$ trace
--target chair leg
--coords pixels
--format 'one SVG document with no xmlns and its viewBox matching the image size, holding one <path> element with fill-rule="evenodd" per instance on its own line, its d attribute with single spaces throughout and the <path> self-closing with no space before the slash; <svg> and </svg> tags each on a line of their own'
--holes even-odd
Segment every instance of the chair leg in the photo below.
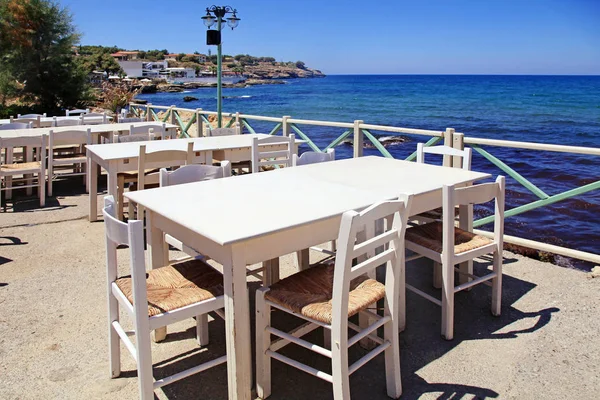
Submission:
<svg viewBox="0 0 600 400">
<path fill-rule="evenodd" d="M 196 316 L 196 331 L 197 341 L 200 346 L 205 346 L 209 344 L 208 316 L 207 314 L 204 314 Z"/>
<path fill-rule="evenodd" d="M 393 317 L 397 318 L 397 324 L 399 332 L 405 331 L 406 325 L 406 266 L 403 260 L 400 267 L 398 283 L 398 302 L 397 311 Z M 393 345 L 396 342 L 392 342 Z"/>
<path fill-rule="evenodd" d="M 334 400 L 345 400 L 350 399 L 349 376 L 348 353 L 348 347 L 347 332 L 346 328 L 342 333 L 340 327 L 332 326 L 332 342 L 337 344 L 331 348 L 332 354 L 332 360 L 333 396 Z"/>
<path fill-rule="evenodd" d="M 453 340 L 454 310 L 454 267 L 449 260 L 444 260 L 442 266 L 442 272 L 443 276 L 442 283 L 443 286 L 442 291 L 442 329 L 441 333 L 444 338 L 448 340 Z"/>
<path fill-rule="evenodd" d="M 119 308 L 118 301 L 113 296 L 109 294 L 109 316 L 108 320 L 109 324 L 109 351 L 110 377 L 113 378 L 119 377 L 121 372 L 120 357 L 120 339 L 112 324 L 113 321 L 119 321 Z"/>
<path fill-rule="evenodd" d="M 266 353 L 271 344 L 270 334 L 265 329 L 270 326 L 271 312 L 271 307 L 265 301 L 265 293 L 269 290 L 266 288 L 261 288 L 256 291 L 256 368 L 257 396 L 262 399 L 265 399 L 271 395 L 271 357 Z"/>
<path fill-rule="evenodd" d="M 52 180 L 53 174 L 53 167 L 52 162 L 49 161 L 48 164 L 48 181 L 47 185 L 48 189 L 48 196 L 51 197 L 53 196 L 53 178 Z"/>
<path fill-rule="evenodd" d="M 45 174 L 41 173 L 38 173 L 38 182 L 39 186 L 38 192 L 40 199 L 40 207 L 44 207 L 45 206 L 46 198 L 46 187 Z"/>
<path fill-rule="evenodd" d="M 86 193 L 89 193 L 89 187 L 88 172 L 87 163 L 85 164 L 80 164 L 80 170 L 82 171 L 83 175 L 82 175 Z"/>
<path fill-rule="evenodd" d="M 274 258 L 263 263 L 263 286 L 268 287 L 275 283 L 279 281 L 279 258 Z"/>
<path fill-rule="evenodd" d="M 501 251 L 495 251 L 493 258 L 493 271 L 498 275 L 492 279 L 492 302 L 491 311 L 494 316 L 501 316 L 502 286 L 502 267 L 503 259 Z"/>
<path fill-rule="evenodd" d="M 396 316 L 402 314 L 393 308 L 390 311 L 386 310 L 385 314 L 393 316 L 391 321 L 384 325 L 384 340 L 388 341 L 392 344 L 384 351 L 385 361 L 386 375 L 387 395 L 395 400 L 400 397 L 402 393 L 401 376 L 400 364 L 399 321 Z"/>
<path fill-rule="evenodd" d="M 141 332 L 136 329 L 136 337 L 137 343 L 136 347 L 137 359 L 138 383 L 140 394 L 140 398 L 143 400 L 154 400 L 153 381 L 152 361 L 151 352 L 151 341 L 150 332 Z"/>
<path fill-rule="evenodd" d="M 117 203 L 116 208 L 117 212 L 116 216 L 118 220 L 123 220 L 124 194 L 124 178 L 119 176 L 117 178 Z"/>
<path fill-rule="evenodd" d="M 442 266 L 440 263 L 434 262 L 433 265 L 433 282 L 432 284 L 434 288 L 439 289 L 442 287 Z"/>
</svg>

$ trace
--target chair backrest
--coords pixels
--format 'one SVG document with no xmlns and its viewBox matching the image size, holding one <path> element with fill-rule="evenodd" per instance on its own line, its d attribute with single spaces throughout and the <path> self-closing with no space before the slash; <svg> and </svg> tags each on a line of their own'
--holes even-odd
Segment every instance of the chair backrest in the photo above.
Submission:
<svg viewBox="0 0 600 400">
<path fill-rule="evenodd" d="M 163 124 L 149 124 L 141 125 L 137 126 L 133 125 L 130 126 L 129 134 L 149 133 L 150 132 L 154 134 L 158 138 L 159 136 L 162 140 L 166 139 L 167 135 L 166 124 L 162 123 Z"/>
<path fill-rule="evenodd" d="M 86 114 L 87 114 L 91 111 L 88 109 L 76 109 L 72 110 L 66 110 L 66 116 Z"/>
<path fill-rule="evenodd" d="M 293 154 L 293 158 L 292 163 L 293 166 L 298 166 L 317 163 L 326 162 L 335 160 L 335 149 L 329 149 L 325 152 L 321 152 L 309 151 L 305 152 L 300 156 Z"/>
<path fill-rule="evenodd" d="M 81 125 L 82 121 L 81 119 L 57 119 L 57 117 L 53 117 L 53 120 L 51 125 L 52 127 L 71 126 L 76 126 Z"/>
<path fill-rule="evenodd" d="M 399 298 L 400 282 L 399 277 L 404 266 L 404 237 L 412 200 L 412 195 L 401 195 L 398 199 L 380 202 L 369 207 L 360 212 L 348 211 L 342 215 L 340 226 L 334 272 L 332 302 L 332 326 L 341 327 L 341 332 L 346 332 L 348 315 L 349 292 L 354 279 L 362 280 L 363 275 L 374 276 L 374 270 L 379 266 L 386 264 L 386 295 L 393 296 L 394 301 Z M 392 223 L 385 224 L 386 219 Z"/>
<path fill-rule="evenodd" d="M 87 123 L 89 124 L 90 120 L 94 119 L 101 118 L 101 123 L 104 124 L 108 123 L 108 119 L 106 113 L 84 113 L 80 115 L 81 120 L 81 124 L 84 125 Z"/>
<path fill-rule="evenodd" d="M 235 127 L 225 128 L 215 128 L 209 129 L 208 136 L 226 136 L 237 135 L 241 134 L 241 131 L 239 123 L 236 123 Z"/>
<path fill-rule="evenodd" d="M 10 123 L 29 123 L 31 124 L 33 128 L 37 128 L 41 127 L 41 118 L 42 117 L 38 116 L 34 118 L 18 118 L 16 119 L 12 117 L 10 117 Z"/>
<path fill-rule="evenodd" d="M 444 228 L 443 237 L 443 251 L 448 251 L 448 254 L 454 254 L 455 237 L 453 231 L 454 227 L 455 207 L 486 203 L 495 199 L 494 216 L 494 242 L 502 246 L 504 227 L 505 185 L 505 176 L 498 176 L 495 182 L 491 183 L 484 183 L 466 187 L 456 188 L 453 186 L 443 186 L 443 224 Z"/>
<path fill-rule="evenodd" d="M 148 313 L 145 260 L 144 253 L 144 238 L 143 221 L 137 220 L 129 220 L 126 224 L 116 218 L 116 205 L 113 196 L 105 196 L 104 201 L 103 215 L 104 217 L 107 269 L 107 275 L 109 282 L 113 282 L 117 279 L 118 273 L 117 246 L 126 244 L 129 248 L 130 258 L 130 268 L 132 280 L 133 298 L 133 305 L 134 311 L 137 317 L 147 317 Z"/>
<path fill-rule="evenodd" d="M 118 119 L 118 123 L 123 123 L 140 122 L 144 122 L 144 119 L 137 117 L 127 117 L 119 116 Z"/>
<path fill-rule="evenodd" d="M 171 167 L 184 165 L 188 164 L 192 164 L 194 155 L 193 148 L 194 143 L 190 141 L 187 144 L 187 150 L 161 150 L 150 152 L 146 152 L 146 145 L 141 145 L 139 150 L 138 167 L 138 190 L 143 190 L 145 187 L 145 181 L 147 176 L 145 173 L 146 169 L 152 168 L 152 163 L 159 163 L 162 165 L 167 162 Z"/>
<path fill-rule="evenodd" d="M 436 154 L 444 156 L 449 156 L 458 157 L 462 158 L 462 169 L 467 170 L 471 170 L 471 162 L 472 152 L 471 148 L 465 148 L 462 150 L 457 149 L 447 146 L 439 146 L 427 147 L 422 143 L 417 143 L 417 163 L 425 163 L 425 153 Z"/>
<path fill-rule="evenodd" d="M 161 187 L 165 186 L 169 186 L 202 181 L 222 178 L 231 176 L 231 166 L 229 161 L 221 161 L 221 166 L 204 165 L 194 164 L 183 166 L 173 171 L 169 171 L 165 168 L 161 168 L 159 181 Z"/>
<path fill-rule="evenodd" d="M 155 138 L 153 133 L 137 133 L 139 134 L 119 135 L 113 135 L 113 143 L 127 143 L 132 142 L 145 141 L 154 140 L 154 137 Z"/>
<path fill-rule="evenodd" d="M 75 129 L 55 132 L 52 128 L 49 132 L 49 148 L 52 150 L 54 146 L 67 145 L 92 145 L 92 138 L 91 129 L 89 128 L 87 129 L 82 128 L 78 129 Z M 50 157 L 52 157 L 52 152 L 50 152 Z"/>
<path fill-rule="evenodd" d="M 26 114 L 24 115 L 18 114 L 17 118 L 19 119 L 26 118 L 36 119 L 39 117 L 44 118 L 47 116 L 46 113 L 42 113 L 44 114 Z"/>
<path fill-rule="evenodd" d="M 26 123 L 22 122 L 13 122 L 15 123 L 10 123 L 2 125 L 0 125 L 0 130 L 25 129 L 31 129 L 32 127 L 32 123 L 30 122 Z"/>
<path fill-rule="evenodd" d="M 5 149 L 11 149 L 15 147 L 21 147 L 26 146 L 37 150 L 33 153 L 36 155 L 36 160 L 40 161 L 45 160 L 46 156 L 46 149 L 48 146 L 48 135 L 44 135 L 27 137 L 22 137 L 0 138 L 0 154 Z M 42 163 L 43 166 L 46 163 Z"/>
<path fill-rule="evenodd" d="M 252 173 L 260 172 L 260 167 L 265 166 L 283 165 L 289 168 L 292 164 L 292 158 L 295 151 L 295 136 L 292 134 L 288 136 L 271 136 L 261 139 L 254 137 L 252 143 L 251 160 L 252 158 Z M 282 146 L 286 149 L 276 149 Z"/>
</svg>

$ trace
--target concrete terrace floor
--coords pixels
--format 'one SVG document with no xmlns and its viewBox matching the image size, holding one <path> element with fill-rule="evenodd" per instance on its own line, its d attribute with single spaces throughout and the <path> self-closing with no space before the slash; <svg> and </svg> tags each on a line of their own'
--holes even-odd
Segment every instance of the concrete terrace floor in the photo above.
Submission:
<svg viewBox="0 0 600 400">
<path fill-rule="evenodd" d="M 503 316 L 495 318 L 489 313 L 490 295 L 488 286 L 479 286 L 468 292 L 459 293 L 456 298 L 455 339 L 447 342 L 440 337 L 440 308 L 408 291 L 407 330 L 401 334 L 401 355 L 403 399 L 517 398 L 522 399 L 598 399 L 600 395 L 600 279 L 590 279 L 586 273 L 532 260 L 505 252 Z M 45 209 L 36 208 L 36 199 L 18 200 L 0 213 L 0 399 L 60 398 L 65 399 L 136 399 L 138 395 L 135 365 L 122 345 L 122 377 L 108 379 L 107 313 L 103 224 L 87 222 L 87 195 L 59 184 Z M 195 344 L 193 320 L 170 326 L 167 341 L 152 345 L 156 377 L 164 376 L 225 353 L 224 323 L 218 318 L 210 323 L 211 344 L 202 350 Z M 273 360 L 273 399 L 328 399 L 332 397 L 330 384 Z M 167 386 L 155 393 L 159 399 L 227 399 L 226 364 Z M 386 399 L 384 361 L 381 355 L 351 376 L 351 392 L 354 399 Z M 431 286 L 431 268 L 408 264 L 408 281 L 439 295 Z M 326 359 L 289 345 L 284 353 L 327 369 Z M 273 322 L 291 329 L 296 320 L 274 313 Z M 127 249 L 119 251 L 121 274 L 128 274 Z M 288 256 L 282 262 L 282 276 L 294 272 L 292 258 Z M 351 352 L 352 361 L 366 352 L 356 346 Z M 318 330 L 307 337 L 320 343 L 322 334 Z M 480 260 L 475 269 L 487 268 L 490 260 Z M 252 302 L 258 282 L 249 282 Z M 310 260 L 316 260 L 320 253 L 313 253 Z"/>
</svg>

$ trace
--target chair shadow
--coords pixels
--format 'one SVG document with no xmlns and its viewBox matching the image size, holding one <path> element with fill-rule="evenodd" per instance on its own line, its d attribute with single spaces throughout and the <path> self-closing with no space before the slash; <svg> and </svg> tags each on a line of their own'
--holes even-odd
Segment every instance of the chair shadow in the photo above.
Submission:
<svg viewBox="0 0 600 400">
<path fill-rule="evenodd" d="M 13 261 L 14 260 L 1 256 L 0 257 L 0 265 L 2 265 Z"/>
</svg>

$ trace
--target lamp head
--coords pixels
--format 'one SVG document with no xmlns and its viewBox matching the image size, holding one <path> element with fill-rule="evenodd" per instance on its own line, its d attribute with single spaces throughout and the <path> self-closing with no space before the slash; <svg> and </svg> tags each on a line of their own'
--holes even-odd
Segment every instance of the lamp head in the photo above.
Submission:
<svg viewBox="0 0 600 400">
<path fill-rule="evenodd" d="M 203 21 L 206 27 L 209 28 L 213 26 L 215 22 L 215 17 L 211 14 L 209 10 L 207 8 L 207 14 L 201 18 Z"/>
<path fill-rule="evenodd" d="M 229 27 L 231 27 L 232 30 L 238 26 L 240 20 L 241 19 L 237 17 L 236 12 L 237 11 L 233 11 L 233 13 L 231 17 L 227 18 L 227 23 Z"/>
</svg>

